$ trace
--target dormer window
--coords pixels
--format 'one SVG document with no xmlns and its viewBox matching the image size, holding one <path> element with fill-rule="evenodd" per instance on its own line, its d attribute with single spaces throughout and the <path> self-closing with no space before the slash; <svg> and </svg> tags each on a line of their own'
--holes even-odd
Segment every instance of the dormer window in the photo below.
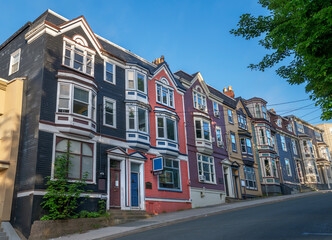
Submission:
<svg viewBox="0 0 332 240">
<path fill-rule="evenodd" d="M 261 112 L 259 104 L 255 104 L 256 117 L 259 118 L 263 117 L 261 116 Z"/>
<path fill-rule="evenodd" d="M 63 64 L 67 66 L 75 69 L 79 71 L 93 76 L 94 74 L 94 58 L 95 52 L 96 51 L 89 49 L 86 41 L 82 36 L 76 35 L 73 39 L 65 38 L 63 43 L 64 45 L 63 60 Z"/>
<path fill-rule="evenodd" d="M 278 127 L 282 127 L 281 119 L 279 118 L 275 121 Z"/>
<path fill-rule="evenodd" d="M 263 104 L 262 106 L 263 114 L 263 118 L 266 119 L 267 119 L 266 110 L 266 108 Z"/>
<path fill-rule="evenodd" d="M 314 134 L 315 132 L 315 138 L 319 141 L 323 140 L 321 138 L 321 134 L 315 131 Z"/>
<path fill-rule="evenodd" d="M 206 101 L 206 97 L 203 95 L 195 91 L 193 93 L 194 106 L 195 108 L 205 112 L 207 111 Z"/>
<path fill-rule="evenodd" d="M 144 93 L 148 92 L 147 91 L 146 76 L 147 75 L 142 72 L 138 71 L 139 70 L 129 69 L 131 70 L 127 70 L 127 89 L 136 90 L 137 90 Z"/>
<path fill-rule="evenodd" d="M 297 124 L 297 128 L 299 132 L 304 133 L 304 128 L 302 124 L 298 123 Z"/>
<path fill-rule="evenodd" d="M 12 52 L 10 59 L 9 76 L 10 75 L 18 71 L 19 70 L 20 58 L 21 49 L 16 50 L 13 54 Z"/>
<path fill-rule="evenodd" d="M 173 88 L 170 87 L 168 82 L 167 79 L 163 78 L 162 78 L 160 82 L 159 81 L 157 82 L 156 80 L 156 85 L 157 91 L 156 89 L 157 95 L 157 102 L 159 103 L 173 108 L 174 106 L 174 92 Z"/>
</svg>

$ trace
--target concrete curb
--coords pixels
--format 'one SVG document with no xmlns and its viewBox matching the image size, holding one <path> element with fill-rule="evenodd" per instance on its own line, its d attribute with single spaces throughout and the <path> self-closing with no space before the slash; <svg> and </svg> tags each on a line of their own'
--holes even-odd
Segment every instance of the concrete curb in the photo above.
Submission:
<svg viewBox="0 0 332 240">
<path fill-rule="evenodd" d="M 67 240 L 68 239 L 75 240 L 82 240 L 87 239 L 100 240 L 113 239 L 149 230 L 174 224 L 219 214 L 232 211 L 274 203 L 299 198 L 321 194 L 331 191 L 318 191 L 316 192 L 300 193 L 292 195 L 286 195 L 259 199 L 219 205 L 193 209 L 177 212 L 162 214 L 151 218 L 138 221 L 131 223 L 109 227 L 91 231 L 81 234 L 77 234 L 61 237 L 56 239 Z"/>
</svg>

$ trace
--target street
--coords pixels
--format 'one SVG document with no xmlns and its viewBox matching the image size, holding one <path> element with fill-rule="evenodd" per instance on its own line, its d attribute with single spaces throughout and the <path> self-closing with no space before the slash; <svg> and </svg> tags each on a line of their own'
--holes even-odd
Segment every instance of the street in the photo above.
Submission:
<svg viewBox="0 0 332 240">
<path fill-rule="evenodd" d="M 211 240 L 258 239 L 332 239 L 332 192 L 300 198 L 238 210 L 192 220 L 133 234 L 117 239 L 122 240 L 167 240 L 177 239 L 190 240 Z"/>
</svg>

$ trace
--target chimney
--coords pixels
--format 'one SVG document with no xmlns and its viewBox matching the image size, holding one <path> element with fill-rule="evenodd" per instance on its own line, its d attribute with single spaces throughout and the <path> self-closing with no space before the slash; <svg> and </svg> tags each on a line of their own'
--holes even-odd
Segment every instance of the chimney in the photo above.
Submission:
<svg viewBox="0 0 332 240">
<path fill-rule="evenodd" d="M 274 113 L 275 115 L 276 113 L 276 112 L 273 107 L 272 109 L 269 110 Z"/>
<path fill-rule="evenodd" d="M 164 56 L 163 55 L 159 58 L 157 58 L 153 61 L 152 62 L 153 64 L 158 65 L 164 62 L 165 60 L 164 61 Z"/>
<path fill-rule="evenodd" d="M 226 86 L 223 90 L 223 93 L 228 96 L 232 98 L 236 97 L 235 96 L 235 95 L 233 91 L 231 86 L 230 85 L 227 89 Z"/>
</svg>

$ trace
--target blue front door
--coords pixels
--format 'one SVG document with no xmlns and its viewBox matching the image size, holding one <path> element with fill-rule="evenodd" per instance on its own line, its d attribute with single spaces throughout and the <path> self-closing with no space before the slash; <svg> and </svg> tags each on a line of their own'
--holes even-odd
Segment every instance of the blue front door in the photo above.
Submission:
<svg viewBox="0 0 332 240">
<path fill-rule="evenodd" d="M 131 175 L 131 206 L 138 207 L 138 173 L 132 172 Z"/>
</svg>

